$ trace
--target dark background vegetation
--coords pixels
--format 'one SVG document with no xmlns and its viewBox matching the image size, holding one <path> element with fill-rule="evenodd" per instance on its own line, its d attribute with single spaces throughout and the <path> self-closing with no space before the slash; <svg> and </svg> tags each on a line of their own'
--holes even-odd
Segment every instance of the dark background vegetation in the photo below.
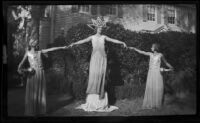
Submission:
<svg viewBox="0 0 200 123">
<path fill-rule="evenodd" d="M 151 45 L 156 42 L 161 45 L 161 51 L 164 55 L 169 63 L 175 68 L 174 72 L 167 72 L 163 73 L 166 94 L 174 95 L 182 92 L 187 93 L 196 93 L 196 34 L 191 34 L 179 32 L 163 32 L 158 34 L 142 33 L 138 33 L 134 32 L 124 29 L 121 25 L 117 24 L 108 23 L 107 28 L 103 30 L 103 34 L 118 40 L 123 41 L 129 46 L 133 46 L 142 50 L 146 51 L 150 51 Z M 88 78 L 90 57 L 92 49 L 91 43 L 86 43 L 72 48 L 64 51 L 59 51 L 48 53 L 48 58 L 44 55 L 43 59 L 45 67 L 47 80 L 47 90 L 48 94 L 55 93 L 69 93 L 73 95 L 76 99 L 84 99 L 86 95 L 86 91 L 87 83 Z M 140 97 L 144 95 L 145 86 L 148 69 L 149 57 L 139 54 L 132 50 L 124 49 L 121 45 L 112 43 L 106 42 L 106 49 L 108 60 L 107 76 L 106 79 L 108 83 L 108 90 L 112 97 L 119 99 L 130 98 L 135 98 Z M 69 29 L 66 36 L 62 38 L 57 38 L 53 44 L 49 44 L 48 48 L 49 47 L 68 45 L 73 42 L 83 39 L 96 33 L 85 24 L 79 24 Z M 16 66 L 19 62 L 20 58 L 18 57 L 19 60 L 13 60 L 9 62 L 9 67 L 9 71 L 16 71 Z M 9 85 L 13 85 L 17 83 L 16 79 L 13 73 L 11 79 L 8 83 Z M 162 67 L 166 67 L 163 63 Z M 11 64 L 14 66 L 10 66 Z"/>
</svg>

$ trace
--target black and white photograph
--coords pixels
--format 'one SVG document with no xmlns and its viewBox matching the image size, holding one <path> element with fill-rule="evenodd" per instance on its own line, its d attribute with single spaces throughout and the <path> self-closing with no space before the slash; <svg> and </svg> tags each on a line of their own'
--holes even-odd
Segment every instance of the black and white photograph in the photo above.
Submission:
<svg viewBox="0 0 200 123">
<path fill-rule="evenodd" d="M 109 3 L 105 4 L 97 3 L 75 3 L 65 2 L 52 4 L 51 2 L 38 2 L 37 4 L 14 2 L 4 2 L 3 9 L 4 30 L 2 47 L 3 69 L 5 77 L 3 85 L 6 95 L 4 101 L 7 108 L 5 108 L 8 117 L 57 117 L 61 118 L 66 117 L 79 117 L 86 116 L 91 117 L 102 116 L 106 117 L 113 116 L 123 117 L 132 116 L 196 116 L 198 112 L 197 107 L 197 31 L 197 5 L 193 3 L 144 3 Z"/>
</svg>

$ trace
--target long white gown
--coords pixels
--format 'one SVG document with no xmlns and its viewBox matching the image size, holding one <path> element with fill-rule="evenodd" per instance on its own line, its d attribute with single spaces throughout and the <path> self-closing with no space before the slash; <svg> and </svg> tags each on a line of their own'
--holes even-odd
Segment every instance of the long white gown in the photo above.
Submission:
<svg viewBox="0 0 200 123">
<path fill-rule="evenodd" d="M 88 85 L 86 93 L 87 93 L 86 103 L 84 104 L 79 105 L 81 106 L 76 107 L 76 109 L 82 109 L 86 111 L 109 112 L 118 109 L 118 107 L 114 106 L 109 106 L 108 103 L 108 95 L 106 91 L 105 93 L 105 86 L 106 84 L 105 79 L 107 64 L 107 57 L 105 51 L 105 36 L 101 35 L 103 36 L 98 37 L 94 35 L 93 37 L 92 35 L 92 45 L 93 49 L 90 62 L 89 74 L 89 78 Z"/>
<path fill-rule="evenodd" d="M 161 107 L 162 103 L 164 87 L 163 82 L 163 78 L 160 71 L 161 59 L 161 54 L 156 55 L 154 56 L 151 52 L 150 56 L 149 69 L 147 77 L 146 88 L 143 103 L 142 108 L 145 109 L 157 108 Z"/>
</svg>

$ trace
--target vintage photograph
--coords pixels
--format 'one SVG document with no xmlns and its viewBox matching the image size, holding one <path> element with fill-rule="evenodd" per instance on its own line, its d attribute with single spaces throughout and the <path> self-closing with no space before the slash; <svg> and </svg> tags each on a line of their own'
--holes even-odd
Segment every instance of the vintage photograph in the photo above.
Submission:
<svg viewBox="0 0 200 123">
<path fill-rule="evenodd" d="M 161 116 L 196 115 L 197 111 L 197 103 L 196 99 L 197 89 L 197 54 L 196 56 L 197 9 L 195 4 L 136 4 L 82 4 L 50 5 L 46 4 L 38 5 L 12 5 L 8 4 L 4 9 L 4 21 L 6 21 L 6 40 L 3 46 L 3 64 L 7 65 L 7 101 L 7 115 L 16 117 L 20 116 L 43 117 L 98 116 Z"/>
</svg>

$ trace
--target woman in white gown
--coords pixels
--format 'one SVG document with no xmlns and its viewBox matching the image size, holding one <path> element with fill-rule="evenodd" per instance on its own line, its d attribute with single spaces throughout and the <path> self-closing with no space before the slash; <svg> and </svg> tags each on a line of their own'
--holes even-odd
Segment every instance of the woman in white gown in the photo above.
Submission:
<svg viewBox="0 0 200 123">
<path fill-rule="evenodd" d="M 173 68 L 166 60 L 163 54 L 159 52 L 159 45 L 156 43 L 154 43 L 151 48 L 152 52 L 148 52 L 142 51 L 138 49 L 133 47 L 130 47 L 128 48 L 133 49 L 137 52 L 141 54 L 146 55 L 150 57 L 149 66 L 149 68 L 146 82 L 146 86 L 144 98 L 142 108 L 144 109 L 148 109 L 159 108 L 162 106 L 162 102 L 163 98 L 164 88 L 163 77 L 161 73 L 163 71 L 172 71 L 173 69 Z M 169 69 L 161 68 L 161 61 L 162 61 L 166 64 Z"/>
<path fill-rule="evenodd" d="M 92 19 L 93 24 L 92 25 L 97 29 L 97 33 L 87 38 L 71 44 L 70 47 L 81 44 L 91 41 L 92 43 L 93 50 L 91 55 L 89 71 L 89 79 L 86 93 L 87 93 L 86 103 L 79 106 L 75 109 L 82 109 L 86 111 L 108 112 L 118 109 L 118 107 L 114 106 L 109 106 L 108 103 L 108 95 L 106 91 L 105 93 L 105 87 L 106 83 L 105 80 L 107 64 L 107 58 L 105 50 L 105 41 L 109 41 L 114 43 L 123 44 L 124 48 L 127 45 L 123 42 L 113 39 L 101 34 L 102 30 L 102 28 L 106 26 L 106 23 L 103 21 L 98 17 L 96 21 Z"/>
</svg>

